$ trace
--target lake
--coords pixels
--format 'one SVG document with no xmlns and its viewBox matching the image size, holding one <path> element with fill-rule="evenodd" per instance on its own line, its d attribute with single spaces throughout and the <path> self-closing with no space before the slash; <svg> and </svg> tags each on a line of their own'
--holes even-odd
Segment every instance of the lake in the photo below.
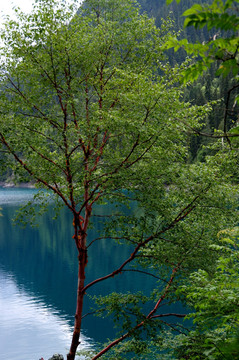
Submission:
<svg viewBox="0 0 239 360">
<path fill-rule="evenodd" d="M 72 217 L 64 208 L 57 220 L 53 220 L 51 206 L 47 213 L 43 215 L 38 228 L 13 226 L 12 219 L 19 206 L 32 198 L 36 190 L 30 189 L 11 188 L 7 189 L 0 188 L 0 204 L 2 215 L 0 219 L 0 357 L 5 360 L 38 360 L 42 357 L 46 360 L 56 353 L 60 353 L 65 356 L 69 349 L 74 321 L 77 279 L 77 253 L 72 236 Z M 86 283 L 110 272 L 130 255 L 130 249 L 123 247 L 119 250 L 110 240 L 97 241 L 89 250 L 89 261 L 87 266 Z M 88 292 L 95 295 L 100 294 L 105 295 L 111 291 L 143 290 L 151 289 L 152 282 L 141 274 L 122 275 L 98 284 Z M 93 348 L 97 342 L 103 342 L 114 333 L 112 323 L 108 320 L 87 316 L 83 320 L 81 347 L 86 348 Z M 84 306 L 84 313 L 92 311 L 88 298 L 86 296 Z M 89 235 L 94 238 L 100 226 L 95 218 L 94 229 Z"/>
</svg>

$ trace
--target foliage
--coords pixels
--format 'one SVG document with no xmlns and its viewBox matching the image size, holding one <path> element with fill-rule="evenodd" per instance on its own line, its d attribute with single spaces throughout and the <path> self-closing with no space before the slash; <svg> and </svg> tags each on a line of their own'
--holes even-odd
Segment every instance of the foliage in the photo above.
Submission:
<svg viewBox="0 0 239 360">
<path fill-rule="evenodd" d="M 163 54 L 164 44 L 169 41 L 171 24 L 164 23 L 162 29 L 156 27 L 153 20 L 141 13 L 133 0 L 87 0 L 76 14 L 77 1 L 66 7 L 65 1 L 41 0 L 35 2 L 34 11 L 28 16 L 16 10 L 18 20 L 9 20 L 1 34 L 3 45 L 1 55 L 1 81 L 0 92 L 1 114 L 0 140 L 8 156 L 12 158 L 13 173 L 20 178 L 28 176 L 35 181 L 38 187 L 50 190 L 52 195 L 72 213 L 73 227 L 69 231 L 69 242 L 72 234 L 78 251 L 79 264 L 77 298 L 77 307 L 72 344 L 67 359 L 74 360 L 80 334 L 84 296 L 94 289 L 95 285 L 111 278 L 135 271 L 154 279 L 151 294 L 131 293 L 110 294 L 105 298 L 98 297 L 94 310 L 97 314 L 113 316 L 121 335 L 112 340 L 91 359 L 112 356 L 114 348 L 118 359 L 127 353 L 145 354 L 154 352 L 152 344 L 148 345 L 147 336 L 156 339 L 169 328 L 180 331 L 180 325 L 164 319 L 182 317 L 186 314 L 164 312 L 165 304 L 179 302 L 181 295 L 177 295 L 176 289 L 187 282 L 191 273 L 198 269 L 209 272 L 215 269 L 215 251 L 211 246 L 218 231 L 235 224 L 237 201 L 237 192 L 231 180 L 237 159 L 234 153 L 224 152 L 224 146 L 213 150 L 216 155 L 207 157 L 204 163 L 188 164 L 188 141 L 187 132 L 189 127 L 200 130 L 206 117 L 211 110 L 211 104 L 200 106 L 182 102 L 182 88 L 180 84 L 187 62 L 171 69 Z M 124 262 L 107 274 L 101 274 L 101 269 L 97 269 L 97 277 L 88 284 L 86 278 L 87 250 L 97 241 L 102 241 L 107 248 L 107 241 L 115 241 L 119 250 L 127 247 L 128 254 Z M 93 215 L 99 217 L 100 236 L 89 243 L 88 235 Z M 104 210 L 104 205 L 109 202 L 115 203 L 115 210 L 109 215 Z M 25 209 L 25 215 L 37 216 Z M 106 252 L 101 256 L 105 262 Z"/>
<path fill-rule="evenodd" d="M 197 29 L 207 26 L 208 30 L 215 29 L 217 32 L 209 41 L 201 43 L 191 44 L 185 39 L 184 39 L 177 43 L 172 39 L 168 44 L 169 46 L 173 46 L 176 52 L 182 45 L 184 47 L 188 54 L 199 55 L 201 59 L 197 62 L 186 72 L 185 81 L 197 79 L 199 75 L 213 64 L 216 60 L 220 60 L 219 66 L 217 72 L 218 76 L 219 74 L 228 75 L 231 71 L 235 78 L 237 78 L 238 72 L 238 40 L 237 33 L 239 26 L 239 21 L 237 15 L 237 9 L 236 5 L 238 1 L 229 0 L 224 2 L 215 0 L 212 4 L 195 4 L 189 9 L 184 12 L 186 19 L 184 23 L 184 27 L 193 26 Z"/>
<path fill-rule="evenodd" d="M 192 159 L 197 157 L 203 158 L 205 151 L 201 146 L 201 153 L 197 153 L 200 146 L 208 143 L 212 139 L 219 136 L 223 137 L 233 148 L 234 139 L 239 135 L 228 131 L 237 126 L 238 116 L 238 90 L 239 86 L 238 81 L 238 38 L 237 34 L 239 25 L 237 1 L 218 1 L 214 0 L 211 4 L 201 3 L 194 4 L 184 12 L 185 19 L 184 24 L 185 29 L 192 27 L 197 31 L 207 28 L 209 35 L 198 41 L 193 41 L 185 36 L 181 41 L 172 37 L 166 45 L 166 48 L 172 48 L 176 51 L 184 49 L 193 60 L 191 66 L 184 72 L 184 83 L 193 82 L 188 91 L 188 95 L 191 100 L 194 96 L 195 102 L 201 104 L 210 100 L 221 99 L 221 105 L 217 104 L 208 119 L 206 127 L 201 132 L 193 131 L 197 134 L 202 135 L 202 137 L 194 138 L 191 147 Z M 220 129 L 222 133 L 214 133 L 216 129 Z"/>
<path fill-rule="evenodd" d="M 144 222 L 140 222 L 131 215 L 124 219 L 118 220 L 118 236 L 137 241 L 137 237 L 141 237 L 143 231 L 153 233 L 157 227 L 159 234 L 147 245 L 141 251 L 142 256 L 138 256 L 137 260 L 145 274 L 155 277 L 155 284 L 151 294 L 147 295 L 138 293 L 131 294 L 115 293 L 105 297 L 97 297 L 94 311 L 99 305 L 99 310 L 95 312 L 99 316 L 109 316 L 116 325 L 120 335 L 127 334 L 133 339 L 126 340 L 105 355 L 105 359 L 133 357 L 140 345 L 144 347 L 138 357 L 144 359 L 157 358 L 162 359 L 171 358 L 168 352 L 179 338 L 175 339 L 175 333 L 188 333 L 187 326 L 190 330 L 190 324 L 185 325 L 176 320 L 184 317 L 182 310 L 175 313 L 168 311 L 164 307 L 168 302 L 174 303 L 184 299 L 184 295 L 175 290 L 183 284 L 187 287 L 189 276 L 198 267 L 212 274 L 216 269 L 215 261 L 219 256 L 215 249 L 213 239 L 216 235 L 219 228 L 223 229 L 228 224 L 229 218 L 235 216 L 234 207 L 226 211 L 222 207 L 226 193 L 231 194 L 231 184 L 222 184 L 219 179 L 218 164 L 223 161 L 223 157 L 230 156 L 226 153 L 215 158 L 208 158 L 208 165 L 204 164 L 192 165 L 185 167 L 181 166 L 181 180 L 172 180 L 175 187 L 171 186 L 169 194 L 173 203 L 170 205 L 169 199 L 162 199 L 162 195 L 167 197 L 167 190 L 163 195 L 161 190 L 161 201 L 157 197 L 154 202 L 152 196 L 144 201 L 145 207 Z M 174 213 L 178 213 L 177 206 L 180 197 L 183 205 L 190 195 L 190 186 L 194 184 L 200 186 L 197 182 L 200 176 L 206 182 L 206 175 L 208 180 L 211 178 L 213 190 L 207 191 L 200 197 L 199 206 L 176 227 L 168 231 L 159 232 L 165 225 L 173 221 L 169 218 Z M 173 280 L 170 290 L 163 299 L 173 266 L 181 260 L 182 264 Z M 161 305 L 157 308 L 157 312 L 147 319 L 150 309 L 156 304 L 158 299 L 162 299 Z M 171 341 L 166 344 L 166 339 L 169 339 L 167 328 L 173 329 L 174 334 Z M 215 178 L 207 171 L 213 171 L 213 167 L 215 171 Z M 128 272 L 137 268 L 127 267 Z M 224 166 L 222 171 L 228 172 Z M 191 338 L 187 336 L 188 344 Z M 235 192 L 235 199 L 237 204 L 237 197 Z M 113 342 L 113 338 L 106 346 Z M 150 343 L 147 339 L 154 339 Z M 133 230 L 128 226 L 133 225 Z M 128 334 L 127 329 L 131 329 Z"/>
<path fill-rule="evenodd" d="M 221 244 L 213 244 L 209 246 L 219 255 L 214 271 L 206 271 L 200 269 L 190 275 L 190 282 L 186 285 L 182 285 L 177 291 L 184 296 L 188 307 L 194 310 L 185 318 L 193 319 L 194 327 L 187 335 L 180 334 L 174 341 L 175 348 L 174 353 L 174 357 L 182 359 L 237 359 L 239 355 L 238 350 L 238 330 L 239 322 L 238 301 L 239 295 L 238 291 L 239 287 L 238 276 L 238 258 L 239 254 L 238 239 L 238 227 L 231 230 L 220 231 L 218 235 Z"/>
<path fill-rule="evenodd" d="M 194 104 L 201 105 L 209 102 L 213 102 L 213 110 L 208 116 L 205 124 L 200 131 L 193 129 L 189 129 L 190 153 L 190 157 L 189 161 L 204 161 L 205 156 L 211 152 L 204 146 L 211 143 L 214 137 L 219 136 L 214 134 L 214 130 L 221 129 L 221 137 L 236 125 L 238 117 L 238 106 L 235 101 L 238 93 L 237 81 L 230 71 L 227 76 L 225 72 L 221 73 L 217 73 L 218 67 L 224 64 L 220 60 L 216 59 L 213 53 L 213 46 L 209 45 L 222 38 L 227 41 L 233 34 L 237 39 L 237 33 L 234 28 L 229 31 L 222 30 L 209 26 L 197 26 L 194 18 L 195 23 L 191 23 L 185 27 L 183 23 L 183 14 L 190 12 L 196 12 L 198 18 L 205 13 L 210 12 L 208 16 L 212 20 L 215 12 L 219 22 L 220 15 L 218 10 L 216 10 L 217 3 L 209 5 L 207 1 L 199 0 L 196 5 L 195 2 L 190 0 L 178 1 L 169 1 L 167 6 L 165 1 L 143 0 L 139 0 L 143 10 L 155 19 L 157 26 L 161 26 L 162 20 L 168 16 L 172 19 L 174 28 L 177 33 L 177 38 L 175 34 L 166 47 L 170 48 L 167 52 L 169 58 L 170 64 L 181 63 L 185 60 L 185 56 L 189 55 L 193 60 L 190 67 L 185 70 L 184 77 L 184 83 L 188 85 L 184 90 L 184 100 L 189 101 Z M 228 135 L 225 139 L 229 142 L 237 136 Z M 224 11 L 230 15 L 233 12 L 229 9 Z M 232 8 L 236 11 L 236 4 L 232 4 Z M 205 50 L 210 47 L 210 54 Z M 198 49 L 202 49 L 199 57 Z M 222 3 L 218 3 L 218 7 L 221 7 Z M 208 59 L 211 62 L 206 66 Z M 178 50 L 173 52 L 173 48 Z"/>
<path fill-rule="evenodd" d="M 72 171 L 73 181 L 78 184 L 78 189 L 73 189 L 81 196 L 83 185 L 82 179 L 84 155 L 87 155 L 87 146 L 83 146 L 87 140 L 99 146 L 91 155 L 90 165 L 94 176 L 94 185 L 99 178 L 102 185 L 106 182 L 104 174 L 112 173 L 111 178 L 116 177 L 118 172 L 116 164 L 120 167 L 122 160 L 128 162 L 127 167 L 153 143 L 149 138 L 155 136 L 154 122 L 163 127 L 163 117 L 169 116 L 168 98 L 178 98 L 176 91 L 172 86 L 174 81 L 171 74 L 166 75 L 167 82 L 154 73 L 159 66 L 158 55 L 166 35 L 155 28 L 152 21 L 143 16 L 130 22 L 125 22 L 119 30 L 118 23 L 127 16 L 135 17 L 136 10 L 131 10 L 122 3 L 123 12 L 112 21 L 103 22 L 98 26 L 90 21 L 91 17 L 79 16 L 71 20 L 71 27 L 67 26 L 73 14 L 64 9 L 53 12 L 54 3 L 39 2 L 40 9 L 25 19 L 22 14 L 19 15 L 23 25 L 10 21 L 6 30 L 1 35 L 7 46 L 3 51 L 8 54 L 2 66 L 3 85 L 6 79 L 6 84 L 1 93 L 3 110 L 2 117 L 7 116 L 7 121 L 2 123 L 2 134 L 7 133 L 11 141 L 10 145 L 20 152 L 26 160 L 25 166 L 40 183 L 57 183 L 61 193 L 69 197 L 69 187 L 65 188 L 64 183 L 67 176 L 64 171 L 65 153 L 64 138 L 61 131 L 66 132 L 66 141 L 72 140 L 68 150 L 70 164 L 78 169 Z M 74 122 L 77 116 L 79 122 L 78 126 L 81 130 L 82 138 L 78 140 Z M 104 149 L 104 160 L 96 170 L 96 162 Z M 67 119 L 66 131 L 60 119 L 61 115 Z M 161 112 L 161 120 L 154 118 L 160 106 Z M 15 174 L 20 172 L 19 166 L 15 166 Z M 91 116 L 91 122 L 84 121 L 87 116 Z M 122 129 L 127 129 L 127 137 L 123 134 Z M 115 139 L 120 133 L 120 144 Z M 44 174 L 44 182 L 39 179 L 40 175 Z M 139 116 L 146 125 L 141 126 Z M 125 37 L 130 42 L 125 46 Z M 112 133 L 108 139 L 108 128 Z M 173 107 L 180 106 L 178 101 Z M 131 145 L 132 153 L 128 150 Z"/>
</svg>

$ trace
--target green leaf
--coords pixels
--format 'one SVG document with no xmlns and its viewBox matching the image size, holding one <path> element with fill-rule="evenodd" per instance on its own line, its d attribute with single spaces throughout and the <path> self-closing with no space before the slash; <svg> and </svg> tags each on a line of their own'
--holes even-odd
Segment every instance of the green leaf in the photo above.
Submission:
<svg viewBox="0 0 239 360">
<path fill-rule="evenodd" d="M 232 70 L 232 72 L 234 76 L 238 74 L 238 67 L 236 59 L 229 59 L 231 60 L 224 61 L 219 67 L 216 73 L 216 75 L 220 75 L 222 74 L 226 77 Z"/>
<path fill-rule="evenodd" d="M 183 16 L 187 17 L 187 16 L 199 14 L 197 13 L 200 12 L 204 9 L 203 8 L 200 4 L 194 4 L 190 9 L 186 10 L 183 14 Z M 196 16 L 195 19 L 197 18 Z"/>
</svg>

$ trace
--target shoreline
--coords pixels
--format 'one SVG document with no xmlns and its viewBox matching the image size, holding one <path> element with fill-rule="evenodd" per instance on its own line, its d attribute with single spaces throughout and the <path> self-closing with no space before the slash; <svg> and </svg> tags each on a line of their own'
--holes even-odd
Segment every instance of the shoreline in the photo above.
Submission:
<svg viewBox="0 0 239 360">
<path fill-rule="evenodd" d="M 27 188 L 31 189 L 36 187 L 35 186 L 34 183 L 28 182 L 30 183 L 26 182 L 16 184 L 13 182 L 8 182 L 0 181 L 0 187 L 5 188 Z"/>
</svg>

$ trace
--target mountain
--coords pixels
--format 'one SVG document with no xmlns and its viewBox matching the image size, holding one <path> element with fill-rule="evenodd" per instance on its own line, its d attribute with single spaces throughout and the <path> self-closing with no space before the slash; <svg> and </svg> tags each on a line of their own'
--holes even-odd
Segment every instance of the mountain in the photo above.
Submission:
<svg viewBox="0 0 239 360">
<path fill-rule="evenodd" d="M 213 110 L 207 119 L 207 122 L 203 131 L 211 133 L 216 129 L 223 129 L 224 117 L 228 94 L 229 89 L 231 89 L 233 85 L 233 78 L 230 73 L 226 78 L 221 76 L 220 77 L 215 75 L 215 70 L 216 66 L 213 67 L 206 72 L 194 83 L 186 88 L 184 94 L 184 100 L 189 101 L 193 104 L 202 105 L 208 102 L 221 99 L 221 102 L 213 105 Z M 156 26 L 160 26 L 162 22 L 162 19 L 166 19 L 168 16 L 174 21 L 174 31 L 180 31 L 179 39 L 186 38 L 190 43 L 201 42 L 207 42 L 209 38 L 213 36 L 217 30 L 213 29 L 208 32 L 207 27 L 200 29 L 196 29 L 193 27 L 184 28 L 184 18 L 183 13 L 197 3 L 199 4 L 208 3 L 208 1 L 202 0 L 192 1 L 194 0 L 182 0 L 179 4 L 174 0 L 170 5 L 166 6 L 166 0 L 137 0 L 141 7 L 142 12 L 146 12 L 150 17 L 154 17 L 155 19 Z M 197 136 L 191 138 L 190 148 L 191 146 L 191 160 L 203 160 L 206 154 L 203 145 L 208 143 L 210 139 Z M 175 52 L 171 51 L 169 53 L 168 60 L 171 65 L 182 62 L 185 58 L 185 53 L 182 51 Z M 236 123 L 236 115 L 232 113 L 227 122 L 228 126 L 227 131 Z M 231 99 L 228 108 L 233 108 L 235 100 Z"/>
</svg>

